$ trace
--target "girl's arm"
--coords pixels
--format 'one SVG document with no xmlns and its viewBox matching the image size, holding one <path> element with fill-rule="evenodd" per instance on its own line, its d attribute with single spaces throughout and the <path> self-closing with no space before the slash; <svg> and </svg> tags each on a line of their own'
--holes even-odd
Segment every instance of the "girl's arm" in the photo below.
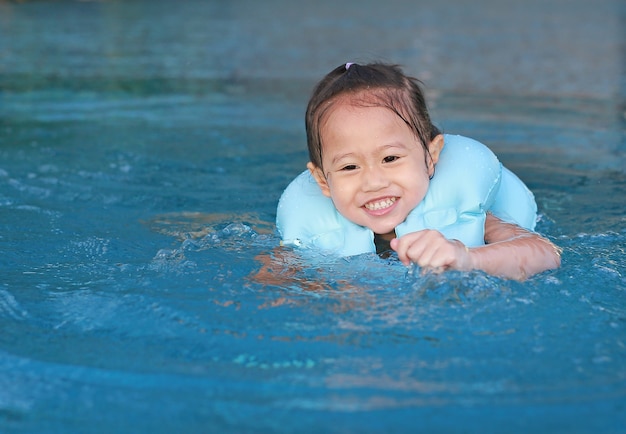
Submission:
<svg viewBox="0 0 626 434">
<path fill-rule="evenodd" d="M 560 267 L 560 249 L 546 239 L 537 234 L 526 230 L 516 225 L 507 223 L 488 213 L 485 225 L 485 239 L 486 245 L 469 249 L 462 243 L 456 240 L 447 240 L 439 231 L 427 230 L 411 233 L 391 241 L 391 246 L 398 254 L 399 259 L 406 264 L 413 262 L 424 268 L 439 271 L 450 269 L 469 271 L 473 269 L 482 270 L 490 274 L 518 280 L 523 280 L 537 273 Z"/>
<path fill-rule="evenodd" d="M 528 231 L 514 224 L 507 223 L 488 213 L 485 225 L 485 246 L 470 249 L 474 268 L 482 270 L 488 273 L 518 280 L 523 280 L 535 274 L 551 269 L 557 269 L 561 263 L 561 249 L 545 238 L 533 232 Z"/>
<path fill-rule="evenodd" d="M 288 288 L 296 287 L 306 291 L 316 291 L 327 290 L 333 288 L 333 284 L 325 279 L 320 279 L 312 280 L 303 276 L 303 270 L 310 267 L 302 256 L 288 248 L 278 247 L 270 253 L 264 253 L 258 255 L 254 258 L 262 264 L 261 268 L 257 272 L 250 275 L 247 279 L 251 282 L 264 285 L 279 286 L 279 287 Z M 342 289 L 355 289 L 350 283 L 344 280 L 338 280 L 333 283 Z"/>
</svg>

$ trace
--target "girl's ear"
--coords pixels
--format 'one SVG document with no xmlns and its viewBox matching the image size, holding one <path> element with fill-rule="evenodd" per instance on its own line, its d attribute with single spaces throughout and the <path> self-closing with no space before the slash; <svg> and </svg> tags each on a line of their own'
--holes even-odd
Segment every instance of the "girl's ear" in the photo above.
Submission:
<svg viewBox="0 0 626 434">
<path fill-rule="evenodd" d="M 326 197 L 331 197 L 330 193 L 330 189 L 326 178 L 323 173 L 322 169 L 316 166 L 312 162 L 308 162 L 307 167 L 310 172 L 316 181 L 322 192 Z"/>
<path fill-rule="evenodd" d="M 429 175 L 431 178 L 434 173 L 434 168 L 437 163 L 439 159 L 440 154 L 444 146 L 444 137 L 442 134 L 438 134 L 435 138 L 432 139 L 428 145 L 428 149 L 430 158 L 428 158 L 428 167 Z"/>
</svg>

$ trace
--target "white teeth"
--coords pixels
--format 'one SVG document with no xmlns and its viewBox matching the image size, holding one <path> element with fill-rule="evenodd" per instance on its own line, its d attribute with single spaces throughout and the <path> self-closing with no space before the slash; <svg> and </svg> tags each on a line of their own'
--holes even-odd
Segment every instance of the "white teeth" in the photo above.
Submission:
<svg viewBox="0 0 626 434">
<path fill-rule="evenodd" d="M 390 207 L 396 200 L 395 196 L 394 198 L 390 198 L 380 201 L 376 202 L 372 202 L 365 204 L 365 207 L 369 210 L 378 210 Z"/>
</svg>

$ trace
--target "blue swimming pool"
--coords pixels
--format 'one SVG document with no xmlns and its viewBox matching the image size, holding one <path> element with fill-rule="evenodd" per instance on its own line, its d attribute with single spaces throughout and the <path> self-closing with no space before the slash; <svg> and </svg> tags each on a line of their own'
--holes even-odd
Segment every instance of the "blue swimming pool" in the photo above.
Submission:
<svg viewBox="0 0 626 434">
<path fill-rule="evenodd" d="M 491 2 L 435 4 L 397 1 L 385 5 L 320 2 L 298 7 L 285 2 L 122 2 L 62 1 L 0 2 L 0 431 L 8 433 L 167 432 L 273 433 L 330 432 L 622 433 L 626 424 L 626 137 L 623 2 L 532 2 L 510 9 Z M 275 208 L 280 192 L 306 163 L 303 111 L 314 80 L 349 56 L 395 60 L 426 80 L 435 122 L 446 131 L 474 137 L 488 144 L 535 192 L 541 214 L 537 229 L 563 248 L 563 267 L 519 284 L 476 273 L 422 274 L 391 259 L 366 256 L 305 264 L 291 258 L 284 268 L 303 267 L 289 283 L 264 283 L 255 278 L 265 255 L 276 255 Z"/>
</svg>

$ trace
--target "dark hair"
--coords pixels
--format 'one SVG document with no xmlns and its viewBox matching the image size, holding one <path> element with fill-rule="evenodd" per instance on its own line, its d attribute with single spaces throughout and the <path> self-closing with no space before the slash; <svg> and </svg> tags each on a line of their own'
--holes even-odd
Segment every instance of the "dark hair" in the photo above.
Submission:
<svg viewBox="0 0 626 434">
<path fill-rule="evenodd" d="M 308 104 L 305 119 L 309 157 L 311 162 L 318 167 L 322 167 L 321 127 L 328 112 L 338 100 L 347 97 L 351 104 L 367 107 L 385 107 L 397 114 L 409 127 L 421 143 L 428 156 L 428 143 L 441 132 L 431 123 L 420 81 L 404 74 L 399 66 L 380 63 L 374 63 L 363 65 L 347 63 L 336 68 L 325 76 L 317 85 Z"/>
</svg>

